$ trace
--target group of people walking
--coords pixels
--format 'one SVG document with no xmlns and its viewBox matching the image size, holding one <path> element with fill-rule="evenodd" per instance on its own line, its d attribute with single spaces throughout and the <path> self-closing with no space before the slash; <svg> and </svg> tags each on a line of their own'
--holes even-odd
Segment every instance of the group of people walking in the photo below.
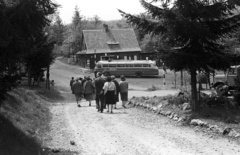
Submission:
<svg viewBox="0 0 240 155">
<path fill-rule="evenodd" d="M 88 100 L 89 102 L 89 106 L 91 106 L 91 102 L 94 98 L 95 91 L 95 87 L 94 86 L 91 78 L 89 77 L 79 78 L 74 79 L 74 77 L 73 76 L 70 82 L 70 86 L 72 91 L 72 94 L 75 94 L 76 99 L 77 103 L 77 106 L 80 107 L 81 107 L 80 102 L 83 99 L 81 98 L 85 98 L 87 102 Z"/>
<path fill-rule="evenodd" d="M 88 101 L 89 101 L 89 106 L 91 106 L 91 101 L 94 100 L 96 101 L 96 105 L 97 111 L 102 113 L 104 109 L 107 109 L 107 112 L 113 113 L 113 109 L 117 109 L 116 105 L 118 101 L 119 103 L 119 93 L 121 98 L 122 104 L 123 107 L 126 108 L 126 104 L 128 100 L 128 83 L 124 75 L 120 75 L 120 83 L 116 80 L 114 75 L 110 76 L 107 76 L 105 72 L 101 73 L 102 72 L 98 72 L 96 78 L 92 79 L 90 77 L 78 78 L 74 79 L 74 77 L 73 76 L 70 82 L 70 86 L 73 94 L 75 94 L 77 105 L 79 107 L 81 107 L 80 101 L 84 98 Z"/>
</svg>

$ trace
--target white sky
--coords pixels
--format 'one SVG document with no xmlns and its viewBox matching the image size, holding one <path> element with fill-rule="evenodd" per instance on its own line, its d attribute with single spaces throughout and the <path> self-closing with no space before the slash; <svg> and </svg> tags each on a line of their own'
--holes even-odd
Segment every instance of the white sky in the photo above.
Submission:
<svg viewBox="0 0 240 155">
<path fill-rule="evenodd" d="M 106 20 L 104 21 L 111 20 L 117 20 L 123 18 L 120 14 L 117 9 L 119 9 L 127 13 L 133 14 L 137 14 L 145 12 L 145 11 L 141 4 L 139 0 L 53 0 L 53 2 L 55 2 L 61 5 L 61 7 L 57 10 L 59 10 L 61 19 L 62 19 L 63 23 L 67 24 L 70 23 L 74 14 L 75 6 L 77 5 L 80 11 L 80 15 L 81 15 L 87 18 L 91 18 L 96 15 L 100 17 L 100 20 Z"/>
</svg>

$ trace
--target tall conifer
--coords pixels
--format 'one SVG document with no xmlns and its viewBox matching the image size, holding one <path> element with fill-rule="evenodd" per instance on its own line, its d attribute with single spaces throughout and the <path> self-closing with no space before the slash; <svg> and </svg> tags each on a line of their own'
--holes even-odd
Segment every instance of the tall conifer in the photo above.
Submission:
<svg viewBox="0 0 240 155">
<path fill-rule="evenodd" d="M 240 16 L 237 8 L 240 4 L 239 0 L 177 0 L 173 1 L 169 0 L 154 0 L 149 3 L 143 0 L 141 0 L 141 4 L 147 11 L 151 18 L 139 17 L 129 14 L 119 10 L 122 16 L 126 18 L 128 22 L 138 27 L 138 29 L 157 35 L 161 34 L 165 36 L 165 41 L 171 48 L 164 53 L 164 57 L 165 63 L 170 69 L 174 69 L 175 71 L 186 70 L 190 72 L 191 76 L 191 89 L 193 109 L 198 110 L 197 97 L 197 88 L 196 71 L 209 71 L 213 69 L 227 69 L 231 63 L 233 55 L 227 48 L 222 39 L 228 37 L 233 33 L 238 30 L 240 23 Z M 155 2 L 161 2 L 160 8 L 158 5 L 160 4 Z"/>
</svg>

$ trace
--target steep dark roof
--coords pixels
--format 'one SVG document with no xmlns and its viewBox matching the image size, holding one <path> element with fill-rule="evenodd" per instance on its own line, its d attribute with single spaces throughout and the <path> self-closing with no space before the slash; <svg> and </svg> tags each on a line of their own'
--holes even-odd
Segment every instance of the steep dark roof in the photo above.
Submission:
<svg viewBox="0 0 240 155">
<path fill-rule="evenodd" d="M 86 50 L 78 52 L 77 54 L 86 53 L 86 54 L 99 53 L 106 53 L 125 52 L 133 52 L 137 51 L 141 52 L 141 50 L 138 43 L 134 32 L 133 29 L 109 29 L 109 31 L 105 31 L 104 29 L 100 30 L 83 30 L 83 35 L 84 41 L 86 45 Z"/>
</svg>

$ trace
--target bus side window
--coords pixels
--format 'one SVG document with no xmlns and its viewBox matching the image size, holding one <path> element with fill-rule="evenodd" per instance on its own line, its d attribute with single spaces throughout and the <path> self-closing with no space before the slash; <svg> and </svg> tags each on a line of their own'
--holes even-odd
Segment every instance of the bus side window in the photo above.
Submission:
<svg viewBox="0 0 240 155">
<path fill-rule="evenodd" d="M 134 64 L 134 67 L 142 67 L 142 64 Z"/>
<path fill-rule="evenodd" d="M 125 67 L 125 64 L 117 64 L 117 67 Z"/>
<path fill-rule="evenodd" d="M 108 64 L 103 64 L 103 68 L 108 68 Z"/>
<path fill-rule="evenodd" d="M 126 67 L 133 67 L 133 64 L 126 64 Z"/>
<path fill-rule="evenodd" d="M 109 64 L 109 67 L 114 67 L 115 69 L 116 65 L 117 64 Z"/>
<path fill-rule="evenodd" d="M 150 67 L 150 64 L 143 64 L 143 67 Z"/>
<path fill-rule="evenodd" d="M 101 64 L 99 64 L 98 63 L 97 68 L 102 68 Z"/>
</svg>

